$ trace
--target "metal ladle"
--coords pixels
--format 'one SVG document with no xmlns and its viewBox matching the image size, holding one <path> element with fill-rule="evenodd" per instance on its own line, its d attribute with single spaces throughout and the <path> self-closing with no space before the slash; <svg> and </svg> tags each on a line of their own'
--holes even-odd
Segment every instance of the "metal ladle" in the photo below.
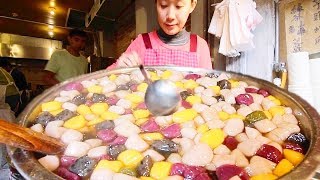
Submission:
<svg viewBox="0 0 320 180">
<path fill-rule="evenodd" d="M 148 109 L 153 115 L 158 116 L 162 116 L 169 115 L 177 111 L 181 100 L 181 98 L 177 88 L 174 83 L 168 80 L 158 80 L 154 82 L 151 81 L 148 77 L 143 65 L 140 65 L 140 70 L 145 78 L 145 80 L 148 85 L 145 96 L 145 103 Z"/>
</svg>

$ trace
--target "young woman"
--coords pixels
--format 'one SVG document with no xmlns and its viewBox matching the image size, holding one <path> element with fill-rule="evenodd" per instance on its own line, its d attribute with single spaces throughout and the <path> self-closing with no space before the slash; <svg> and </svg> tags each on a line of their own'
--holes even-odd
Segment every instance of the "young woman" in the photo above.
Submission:
<svg viewBox="0 0 320 180">
<path fill-rule="evenodd" d="M 195 67 L 213 69 L 208 46 L 205 40 L 195 34 L 191 34 L 185 30 L 185 25 L 190 14 L 195 8 L 198 0 L 156 0 L 155 2 L 157 7 L 158 21 L 160 28 L 159 30 L 140 35 L 132 42 L 128 48 L 114 64 L 108 67 L 108 69 L 137 66 L 141 64 L 149 66 L 156 65 L 169 65 L 189 67 Z"/>
</svg>

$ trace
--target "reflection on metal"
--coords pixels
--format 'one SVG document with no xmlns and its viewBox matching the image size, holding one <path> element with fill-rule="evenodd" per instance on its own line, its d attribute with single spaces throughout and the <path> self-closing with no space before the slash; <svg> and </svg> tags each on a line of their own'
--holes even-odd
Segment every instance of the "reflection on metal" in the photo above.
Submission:
<svg viewBox="0 0 320 180">
<path fill-rule="evenodd" d="M 15 44 L 8 44 L 0 43 L 0 56 L 3 57 L 23 58 L 34 59 L 38 59 L 49 60 L 51 56 L 55 49 L 53 48 L 46 48 L 38 47 L 26 46 Z"/>
<path fill-rule="evenodd" d="M 62 43 L 59 41 L 45 39 L 16 35 L 3 33 L 1 34 L 0 35 L 0 56 L 3 57 L 25 58 L 34 59 L 40 59 L 49 60 L 51 56 L 51 55 L 56 49 L 60 49 L 62 47 Z"/>
</svg>

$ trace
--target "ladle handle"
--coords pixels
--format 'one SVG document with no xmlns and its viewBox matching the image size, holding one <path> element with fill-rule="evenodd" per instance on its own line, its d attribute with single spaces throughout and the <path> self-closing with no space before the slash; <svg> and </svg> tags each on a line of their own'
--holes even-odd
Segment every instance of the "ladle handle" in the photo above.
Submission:
<svg viewBox="0 0 320 180">
<path fill-rule="evenodd" d="M 143 65 L 141 64 L 139 67 L 139 68 L 141 72 L 145 78 L 146 83 L 149 85 L 151 84 L 151 81 L 148 77 L 145 69 Z"/>
<path fill-rule="evenodd" d="M 30 129 L 22 127 L 18 125 L 2 120 L 0 120 L 0 143 L 6 144 L 10 146 L 21 148 L 26 150 L 39 152 L 47 154 L 58 154 L 64 151 L 64 144 L 57 140 L 51 137 L 45 135 L 41 133 L 36 132 Z"/>
</svg>

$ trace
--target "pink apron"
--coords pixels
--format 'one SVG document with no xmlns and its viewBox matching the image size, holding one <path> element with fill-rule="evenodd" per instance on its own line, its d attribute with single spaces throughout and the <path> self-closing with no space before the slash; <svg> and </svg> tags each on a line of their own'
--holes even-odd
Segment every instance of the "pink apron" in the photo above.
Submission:
<svg viewBox="0 0 320 180">
<path fill-rule="evenodd" d="M 144 59 L 144 65 L 149 66 L 171 65 L 175 66 L 190 67 L 199 67 L 200 63 L 197 57 L 197 35 L 193 34 L 190 35 L 190 52 L 186 51 L 169 49 L 153 49 L 152 46 L 150 39 L 149 34 L 145 33 L 146 34 L 142 34 L 143 39 L 146 49 Z"/>
</svg>

